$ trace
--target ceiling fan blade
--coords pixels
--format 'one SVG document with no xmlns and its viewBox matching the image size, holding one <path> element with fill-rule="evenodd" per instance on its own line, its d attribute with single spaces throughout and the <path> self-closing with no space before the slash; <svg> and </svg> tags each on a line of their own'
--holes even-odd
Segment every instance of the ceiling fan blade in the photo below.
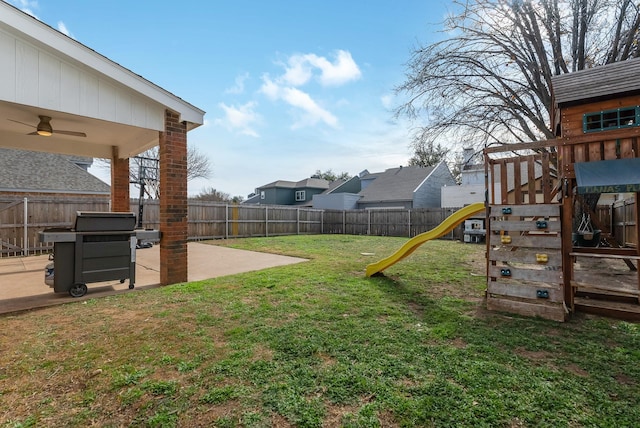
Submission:
<svg viewBox="0 0 640 428">
<path fill-rule="evenodd" d="M 71 131 L 59 130 L 55 130 L 54 128 L 53 133 L 55 134 L 59 134 L 73 136 L 82 137 L 86 137 L 86 134 L 82 132 Z"/>
<path fill-rule="evenodd" d="M 11 119 L 7 119 L 7 120 L 17 123 L 34 128 L 36 128 L 36 126 L 31 124 L 26 123 L 19 121 Z"/>
</svg>

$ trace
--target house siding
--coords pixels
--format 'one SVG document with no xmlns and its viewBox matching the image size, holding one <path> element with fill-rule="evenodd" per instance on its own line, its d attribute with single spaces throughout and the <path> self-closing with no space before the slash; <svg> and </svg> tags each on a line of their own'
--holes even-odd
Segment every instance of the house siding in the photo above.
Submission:
<svg viewBox="0 0 640 428">
<path fill-rule="evenodd" d="M 485 187 L 484 184 L 468 184 L 470 185 L 450 186 L 442 187 L 442 199 L 441 206 L 444 208 L 460 208 L 475 202 L 484 202 Z"/>
<path fill-rule="evenodd" d="M 441 161 L 436 167 L 414 192 L 413 197 L 413 208 L 439 208 L 441 205 L 441 194 L 443 186 L 455 186 L 456 184 L 454 179 L 448 167 L 444 161 Z"/>
<path fill-rule="evenodd" d="M 331 193 L 350 193 L 355 194 L 360 192 L 362 188 L 361 181 L 360 177 L 353 177 L 332 191 Z"/>
<path fill-rule="evenodd" d="M 405 201 L 396 200 L 392 201 L 383 201 L 363 203 L 361 202 L 358 203 L 358 208 L 361 209 L 413 209 L 412 201 Z"/>
<path fill-rule="evenodd" d="M 317 195 L 313 195 L 313 207 L 320 209 L 343 210 L 352 210 L 357 209 L 357 204 L 360 197 L 358 194 L 348 193 L 335 193 L 337 194 Z"/>
</svg>

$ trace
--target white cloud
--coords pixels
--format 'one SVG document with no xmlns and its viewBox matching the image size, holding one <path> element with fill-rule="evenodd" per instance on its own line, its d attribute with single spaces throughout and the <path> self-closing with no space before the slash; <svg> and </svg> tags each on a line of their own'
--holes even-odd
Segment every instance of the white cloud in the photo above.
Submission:
<svg viewBox="0 0 640 428">
<path fill-rule="evenodd" d="M 261 118 L 259 114 L 254 111 L 257 105 L 255 102 L 250 102 L 238 107 L 230 106 L 220 102 L 219 107 L 224 110 L 225 114 L 223 118 L 214 120 L 215 125 L 222 126 L 233 132 L 237 132 L 246 135 L 258 138 L 259 134 L 252 128 L 252 125 L 260 122 Z"/>
<path fill-rule="evenodd" d="M 324 58 L 311 54 L 305 56 L 308 62 L 315 67 L 321 70 L 321 74 L 319 78 L 322 85 L 327 86 L 336 86 L 341 85 L 350 81 L 358 80 L 361 76 L 361 71 L 353 59 L 350 53 L 342 50 L 337 50 L 336 61 L 333 63 Z"/>
<path fill-rule="evenodd" d="M 297 120 L 292 127 L 296 128 L 323 123 L 334 128 L 338 128 L 338 119 L 328 110 L 315 101 L 308 91 L 303 91 L 298 88 L 307 84 L 313 79 L 323 86 L 339 86 L 360 78 L 362 73 L 349 52 L 342 50 L 337 50 L 333 62 L 324 57 L 313 54 L 293 55 L 280 65 L 284 67 L 284 73 L 275 79 L 265 74 L 260 92 L 273 101 L 282 100 L 296 109 L 295 113 Z M 344 105 L 345 100 L 339 102 Z"/>
<path fill-rule="evenodd" d="M 284 83 L 294 86 L 301 86 L 309 82 L 314 75 L 314 71 L 319 71 L 317 78 L 321 85 L 326 86 L 338 86 L 353 81 L 357 80 L 361 77 L 362 73 L 349 52 L 342 50 L 338 50 L 335 55 L 335 61 L 332 62 L 326 58 L 314 54 L 294 55 L 289 58 L 285 67 L 285 72 L 279 80 Z"/>
<path fill-rule="evenodd" d="M 389 95 L 385 95 L 381 97 L 381 102 L 384 108 L 385 107 L 387 109 L 391 109 L 393 106 L 394 99 L 393 96 Z"/>
<path fill-rule="evenodd" d="M 67 28 L 65 23 L 61 21 L 60 20 L 57 24 L 57 29 L 62 33 L 72 38 L 75 38 Z"/>
<path fill-rule="evenodd" d="M 39 9 L 38 1 L 28 0 L 13 0 L 8 3 L 14 4 L 13 5 L 18 8 L 25 13 L 39 20 L 33 9 Z"/>
<path fill-rule="evenodd" d="M 264 83 L 260 91 L 274 101 L 281 100 L 302 112 L 299 119 L 293 126 L 293 128 L 298 128 L 309 125 L 313 125 L 322 122 L 334 128 L 338 126 L 338 120 L 334 115 L 314 101 L 309 94 L 294 87 L 281 85 L 274 81 L 273 82 L 266 74 L 263 78 Z"/>
<path fill-rule="evenodd" d="M 301 86 L 307 83 L 311 78 L 313 74 L 309 63 L 305 56 L 295 55 L 289 58 L 288 63 L 285 67 L 285 73 L 279 80 L 284 83 L 294 86 Z"/>
<path fill-rule="evenodd" d="M 232 94 L 240 94 L 244 92 L 245 85 L 244 87 L 244 85 L 245 81 L 249 79 L 249 73 L 243 73 L 245 74 L 240 75 L 235 78 L 235 85 L 225 90 L 225 93 Z"/>
</svg>

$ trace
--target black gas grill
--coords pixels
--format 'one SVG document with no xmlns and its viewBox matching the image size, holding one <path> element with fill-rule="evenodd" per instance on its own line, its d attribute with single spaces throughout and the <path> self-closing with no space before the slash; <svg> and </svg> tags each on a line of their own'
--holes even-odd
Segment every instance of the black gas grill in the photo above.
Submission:
<svg viewBox="0 0 640 428">
<path fill-rule="evenodd" d="M 129 288 L 133 290 L 135 281 L 135 256 L 137 239 L 159 239 L 159 231 L 134 230 L 137 221 L 133 213 L 99 212 L 77 212 L 74 229 L 47 229 L 40 233 L 40 242 L 54 242 L 54 255 L 53 288 L 56 293 L 67 292 L 74 297 L 80 297 L 87 293 L 87 283 L 118 280 L 122 283 L 129 278 Z"/>
</svg>

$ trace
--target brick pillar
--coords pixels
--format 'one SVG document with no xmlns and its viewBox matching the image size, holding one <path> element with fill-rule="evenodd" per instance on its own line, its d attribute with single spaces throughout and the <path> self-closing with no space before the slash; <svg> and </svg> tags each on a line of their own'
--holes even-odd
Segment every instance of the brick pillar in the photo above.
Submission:
<svg viewBox="0 0 640 428">
<path fill-rule="evenodd" d="M 162 285 L 172 284 L 187 281 L 187 165 L 187 149 L 186 122 L 179 122 L 179 115 L 166 109 L 165 114 L 165 131 L 160 133 L 159 143 L 160 207 L 160 230 L 162 234 L 160 245 L 160 281 Z"/>
<path fill-rule="evenodd" d="M 130 212 L 130 194 L 129 187 L 130 183 L 129 170 L 129 159 L 127 158 L 123 159 L 119 157 L 118 148 L 115 146 L 112 147 L 111 170 L 111 212 Z"/>
</svg>

